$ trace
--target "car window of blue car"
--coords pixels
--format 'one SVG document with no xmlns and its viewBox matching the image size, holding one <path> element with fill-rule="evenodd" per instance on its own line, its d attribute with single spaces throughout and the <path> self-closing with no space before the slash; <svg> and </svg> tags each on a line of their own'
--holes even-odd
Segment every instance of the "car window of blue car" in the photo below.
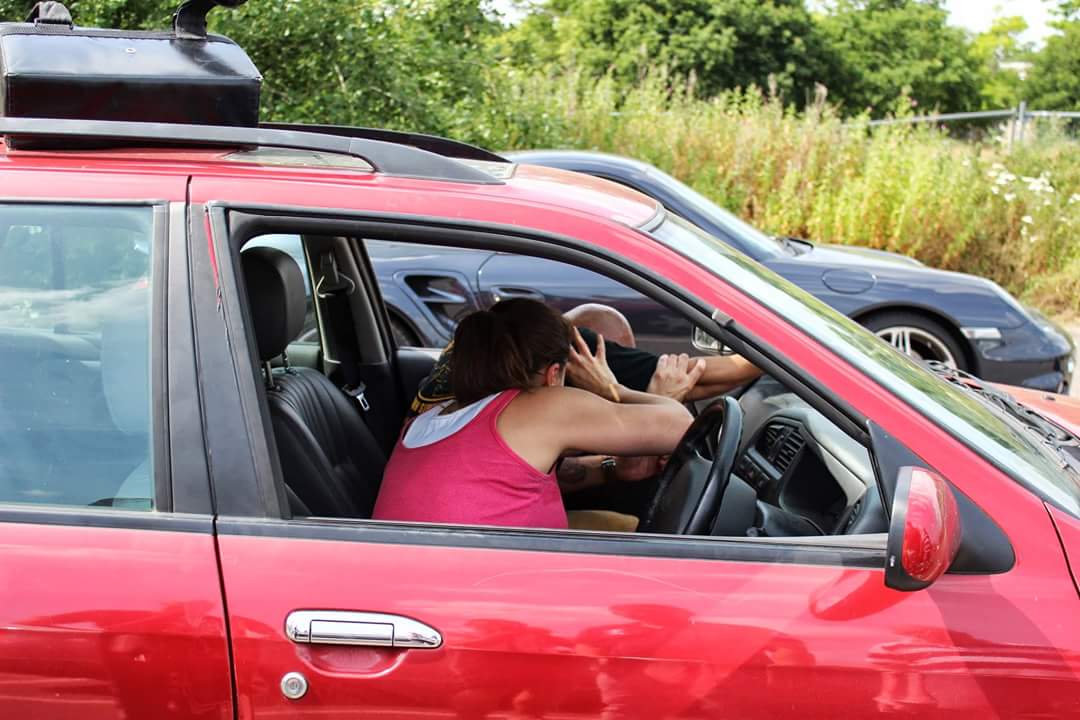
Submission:
<svg viewBox="0 0 1080 720">
<path fill-rule="evenodd" d="M 823 344 L 936 423 L 941 428 L 1013 477 L 1018 483 L 1080 518 L 1080 485 L 1048 447 L 1027 428 L 977 399 L 973 394 L 947 382 L 818 299 L 690 223 L 670 214 L 652 233 L 655 238 L 740 289 Z"/>
</svg>

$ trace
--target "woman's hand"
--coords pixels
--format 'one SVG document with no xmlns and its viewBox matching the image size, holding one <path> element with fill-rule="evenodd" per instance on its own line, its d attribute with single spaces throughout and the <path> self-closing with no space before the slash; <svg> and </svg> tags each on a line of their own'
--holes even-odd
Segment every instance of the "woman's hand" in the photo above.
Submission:
<svg viewBox="0 0 1080 720">
<path fill-rule="evenodd" d="M 568 377 L 573 385 L 609 400 L 619 402 L 618 382 L 607 363 L 603 335 L 597 335 L 597 350 L 594 356 L 576 326 L 573 330 L 573 341 L 570 349 L 566 372 Z"/>
<path fill-rule="evenodd" d="M 656 369 L 645 392 L 672 398 L 677 401 L 682 402 L 699 381 L 706 369 L 705 359 L 700 358 L 690 359 L 687 354 L 675 355 L 665 355 L 660 356 Z"/>
</svg>

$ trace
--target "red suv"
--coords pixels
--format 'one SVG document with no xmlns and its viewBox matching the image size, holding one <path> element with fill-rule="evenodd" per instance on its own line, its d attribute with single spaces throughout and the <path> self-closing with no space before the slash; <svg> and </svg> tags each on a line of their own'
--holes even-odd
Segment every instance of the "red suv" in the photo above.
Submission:
<svg viewBox="0 0 1080 720">
<path fill-rule="evenodd" d="M 1074 578 L 1080 558 L 1080 405 L 1061 397 L 1009 394 L 946 369 L 919 365 L 802 291 L 634 191 L 573 173 L 515 164 L 451 141 L 350 128 L 264 128 L 7 118 L 0 131 L 31 149 L 0 148 L 0 708 L 18 718 L 372 717 L 857 718 L 889 714 L 956 718 L 1080 716 L 1080 599 Z M 368 251 L 373 242 L 405 247 L 438 245 L 546 258 L 597 272 L 664 305 L 763 370 L 764 377 L 703 408 L 659 485 L 672 511 L 646 533 L 562 531 L 370 521 L 383 465 L 434 353 L 395 345 Z M 278 248 L 284 238 L 297 244 L 304 283 L 296 282 L 295 256 Z"/>
</svg>

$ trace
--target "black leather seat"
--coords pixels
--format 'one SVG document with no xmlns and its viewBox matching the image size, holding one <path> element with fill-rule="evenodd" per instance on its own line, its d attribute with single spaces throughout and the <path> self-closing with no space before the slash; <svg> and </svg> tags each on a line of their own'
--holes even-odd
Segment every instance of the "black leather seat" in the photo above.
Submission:
<svg viewBox="0 0 1080 720">
<path fill-rule="evenodd" d="M 274 369 L 267 395 L 282 470 L 294 513 L 333 517 L 370 517 L 386 462 L 385 456 L 363 420 L 358 404 L 318 371 L 306 368 Z M 300 268 L 288 254 L 274 248 L 256 247 L 242 253 L 242 262 L 253 318 L 260 360 L 265 363 L 282 354 L 288 345 L 301 332 L 305 310 L 305 288 Z"/>
</svg>

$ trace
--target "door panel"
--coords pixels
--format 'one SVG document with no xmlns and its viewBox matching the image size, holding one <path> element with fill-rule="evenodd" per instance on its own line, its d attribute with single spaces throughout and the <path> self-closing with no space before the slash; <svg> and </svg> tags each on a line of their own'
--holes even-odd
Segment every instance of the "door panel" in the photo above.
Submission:
<svg viewBox="0 0 1080 720">
<path fill-rule="evenodd" d="M 63 526 L 8 522 L 15 511 L 6 511 L 0 522 L 0 704 L 4 717 L 92 720 L 146 718 L 232 718 L 228 645 L 210 520 L 162 519 L 161 526 L 184 526 L 186 531 Z"/>
<path fill-rule="evenodd" d="M 512 297 L 532 297 L 542 300 L 563 312 L 584 303 L 601 303 L 613 306 L 625 315 L 634 331 L 638 347 L 658 353 L 669 352 L 684 352 L 695 354 L 690 343 L 691 326 L 688 321 L 649 298 L 603 275 L 565 263 L 539 258 L 499 253 L 482 265 L 479 275 L 481 293 L 487 302 Z"/>
<path fill-rule="evenodd" d="M 283 524 L 222 524 L 222 567 L 233 634 L 239 704 L 249 718 L 282 715 L 317 718 L 517 717 L 691 718 L 876 717 L 883 712 L 918 712 L 950 717 L 1007 717 L 1036 708 L 1058 715 L 1077 708 L 1076 657 L 1051 650 L 1026 611 L 994 591 L 995 579 L 947 575 L 926 592 L 902 593 L 884 588 L 882 570 L 834 566 L 617 556 L 274 537 Z M 308 609 L 388 613 L 419 621 L 440 632 L 444 643 L 434 650 L 293 643 L 285 636 L 285 619 L 292 611 Z M 288 672 L 300 672 L 308 682 L 308 692 L 298 700 L 286 700 L 278 684 Z M 362 530 L 338 526 L 337 539 Z M 1046 693 L 1048 679 L 1062 692 Z"/>
</svg>

